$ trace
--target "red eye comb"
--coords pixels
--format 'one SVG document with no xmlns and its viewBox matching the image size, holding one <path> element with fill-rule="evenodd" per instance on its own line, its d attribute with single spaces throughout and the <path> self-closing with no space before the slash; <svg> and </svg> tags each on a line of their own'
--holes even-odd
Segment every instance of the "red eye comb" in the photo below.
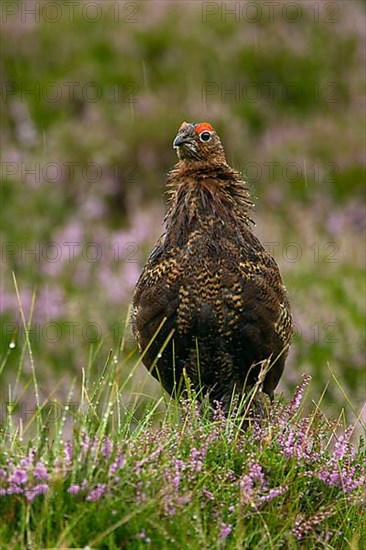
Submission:
<svg viewBox="0 0 366 550">
<path fill-rule="evenodd" d="M 205 122 L 201 122 L 203 123 L 198 123 L 195 127 L 195 132 L 199 134 L 204 131 L 208 131 L 211 132 L 215 130 L 213 128 L 209 123 Z"/>
</svg>

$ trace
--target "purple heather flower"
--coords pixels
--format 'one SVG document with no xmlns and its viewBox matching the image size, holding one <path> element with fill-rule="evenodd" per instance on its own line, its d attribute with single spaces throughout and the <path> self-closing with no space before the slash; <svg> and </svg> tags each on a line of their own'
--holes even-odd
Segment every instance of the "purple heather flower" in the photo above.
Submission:
<svg viewBox="0 0 366 550">
<path fill-rule="evenodd" d="M 122 454 L 118 454 L 115 459 L 114 461 L 110 466 L 109 471 L 109 475 L 112 476 L 118 470 L 123 468 L 125 464 L 125 458 Z"/>
<path fill-rule="evenodd" d="M 204 454 L 205 454 L 203 449 L 199 450 L 195 447 L 192 447 L 191 449 L 189 458 L 190 464 L 192 471 L 200 472 L 202 469 Z"/>
<path fill-rule="evenodd" d="M 353 466 L 340 468 L 338 464 L 331 459 L 319 472 L 315 474 L 316 477 L 328 485 L 338 487 L 342 489 L 344 493 L 349 493 L 362 485 L 365 481 L 365 475 L 357 475 L 356 468 Z"/>
<path fill-rule="evenodd" d="M 174 474 L 172 475 L 167 470 L 167 478 L 170 479 L 171 483 L 172 486 L 175 491 L 178 491 L 180 483 L 181 477 L 181 471 L 185 468 L 185 464 L 182 460 L 178 459 L 177 458 L 174 462 Z"/>
<path fill-rule="evenodd" d="M 34 470 L 34 474 L 35 478 L 40 479 L 47 480 L 49 477 L 49 475 L 44 464 L 42 462 L 38 462 Z"/>
<path fill-rule="evenodd" d="M 244 502 L 250 502 L 252 506 L 257 507 L 257 505 L 267 502 L 286 492 L 287 487 L 279 487 L 267 490 L 268 485 L 262 470 L 262 468 L 259 463 L 250 460 L 249 465 L 249 473 L 242 475 L 240 482 L 240 489 Z M 262 495 L 263 491 L 268 491 L 263 494 Z"/>
<path fill-rule="evenodd" d="M 64 446 L 65 463 L 67 467 L 72 465 L 73 455 L 73 449 L 72 445 L 70 441 L 67 441 Z"/>
<path fill-rule="evenodd" d="M 293 398 L 289 405 L 288 410 L 289 414 L 291 415 L 295 413 L 298 409 L 300 405 L 303 398 L 304 393 L 312 377 L 308 374 L 306 372 L 303 376 L 303 380 L 301 384 L 298 386 L 296 390 Z"/>
<path fill-rule="evenodd" d="M 26 483 L 28 478 L 27 471 L 23 469 L 19 468 L 15 468 L 14 473 L 10 476 L 9 480 L 11 483 L 18 484 L 24 484 Z"/>
<path fill-rule="evenodd" d="M 339 437 L 334 449 L 333 456 L 324 463 L 322 463 L 317 471 L 308 473 L 309 476 L 316 477 L 331 487 L 335 486 L 341 489 L 345 494 L 350 493 L 365 483 L 365 474 L 359 470 L 354 463 L 354 452 L 349 442 L 352 432 L 351 426 Z"/>
<path fill-rule="evenodd" d="M 227 481 L 228 482 L 235 483 L 235 482 L 237 478 L 235 474 L 232 470 L 228 469 L 225 473 L 225 477 Z"/>
<path fill-rule="evenodd" d="M 336 460 L 342 460 L 344 457 L 346 453 L 351 454 L 352 454 L 352 450 L 351 450 L 349 442 L 352 432 L 353 428 L 349 427 L 338 439 L 335 445 L 334 449 L 334 453 L 333 455 Z"/>
<path fill-rule="evenodd" d="M 214 400 L 213 403 L 214 408 L 213 413 L 213 420 L 223 426 L 225 426 L 226 422 L 226 416 L 223 410 L 222 404 L 219 400 Z"/>
<path fill-rule="evenodd" d="M 329 509 L 317 513 L 310 517 L 306 521 L 303 517 L 295 522 L 295 525 L 292 531 L 297 539 L 300 540 L 305 536 L 312 531 L 315 526 L 319 524 L 332 515 L 333 511 Z"/>
<path fill-rule="evenodd" d="M 139 504 L 140 504 L 146 500 L 146 495 L 143 491 L 143 483 L 142 481 L 138 481 L 135 486 L 136 497 Z"/>
<path fill-rule="evenodd" d="M 26 498 L 28 502 L 32 502 L 36 496 L 46 493 L 48 489 L 48 485 L 46 484 L 40 484 L 33 487 L 33 488 L 26 491 L 25 492 Z"/>
<path fill-rule="evenodd" d="M 224 540 L 229 536 L 232 531 L 232 526 L 229 524 L 222 523 L 221 525 L 220 536 L 221 539 Z"/>
<path fill-rule="evenodd" d="M 68 489 L 67 492 L 71 494 L 78 494 L 80 491 L 80 485 L 76 484 L 72 484 Z"/>
<path fill-rule="evenodd" d="M 183 461 L 177 460 L 175 462 L 175 472 L 172 478 L 171 479 L 172 486 L 175 491 L 178 491 L 180 483 L 180 471 L 182 466 L 181 463 Z"/>
<path fill-rule="evenodd" d="M 279 488 L 270 489 L 267 494 L 260 496 L 259 499 L 261 503 L 267 502 L 275 498 L 280 495 L 284 494 L 286 492 L 287 488 L 288 487 L 277 487 Z"/>
<path fill-rule="evenodd" d="M 265 480 L 261 465 L 259 463 L 255 462 L 250 462 L 249 464 L 250 466 L 249 475 L 254 481 L 258 481 L 262 486 L 265 482 Z"/>
<path fill-rule="evenodd" d="M 255 490 L 255 484 L 257 484 L 259 490 L 265 488 L 266 484 L 263 472 L 261 466 L 257 462 L 249 461 L 249 473 L 242 476 L 240 482 L 240 489 L 245 499 L 250 499 L 254 496 Z"/>
<path fill-rule="evenodd" d="M 33 459 L 33 454 L 32 448 L 29 452 L 29 455 L 24 458 L 20 461 L 20 466 L 28 468 L 32 463 Z"/>
<path fill-rule="evenodd" d="M 277 441 L 284 455 L 287 459 L 294 457 L 314 462 L 315 460 L 319 459 L 319 453 L 316 449 L 314 439 L 309 434 L 309 418 L 305 418 L 295 424 L 282 424 L 282 431 L 279 433 Z"/>
<path fill-rule="evenodd" d="M 248 499 L 252 496 L 253 492 L 253 482 L 252 478 L 248 475 L 243 475 L 240 481 L 240 489 L 246 499 Z"/>
<path fill-rule="evenodd" d="M 215 497 L 214 497 L 213 493 L 208 490 L 204 488 L 203 491 L 202 490 L 204 496 L 210 500 L 214 500 Z"/>
<path fill-rule="evenodd" d="M 285 429 L 284 433 L 280 434 L 278 438 L 278 442 L 281 448 L 284 455 L 288 460 L 293 454 L 295 443 L 295 435 L 291 427 Z"/>
<path fill-rule="evenodd" d="M 175 490 L 178 491 L 180 482 L 180 477 L 179 470 L 172 479 L 172 485 Z"/>
<path fill-rule="evenodd" d="M 82 430 L 81 434 L 81 448 L 82 452 L 84 455 L 87 454 L 88 451 L 90 446 L 91 441 L 85 430 Z"/>
<path fill-rule="evenodd" d="M 0 479 L 6 479 L 7 475 L 7 473 L 5 469 L 1 468 L 0 469 Z"/>
<path fill-rule="evenodd" d="M 86 499 L 88 501 L 93 502 L 98 500 L 103 496 L 105 492 L 107 487 L 106 484 L 105 484 L 99 483 L 96 488 L 92 489 Z"/>
<path fill-rule="evenodd" d="M 105 458 L 109 458 L 113 450 L 113 443 L 111 439 L 107 437 L 105 437 L 102 444 L 101 451 L 103 455 Z"/>
</svg>

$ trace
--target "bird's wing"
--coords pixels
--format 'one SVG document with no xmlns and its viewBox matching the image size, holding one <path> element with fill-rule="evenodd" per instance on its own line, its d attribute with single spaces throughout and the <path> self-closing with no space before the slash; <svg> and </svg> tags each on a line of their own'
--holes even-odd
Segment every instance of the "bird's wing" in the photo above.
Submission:
<svg viewBox="0 0 366 550">
<path fill-rule="evenodd" d="M 142 331 L 145 336 L 145 340 L 153 337 L 161 324 L 164 320 L 168 320 L 174 315 L 179 302 L 179 274 L 180 270 L 177 260 L 174 255 L 164 256 L 163 235 L 153 250 L 144 268 L 136 285 L 133 301 L 132 314 L 132 326 L 135 337 L 139 342 Z M 146 342 L 140 342 L 141 346 L 146 345 Z"/>
<path fill-rule="evenodd" d="M 248 284 L 252 291 L 259 307 L 259 302 L 265 306 L 266 314 L 271 321 L 274 329 L 285 348 L 289 345 L 292 334 L 292 319 L 289 301 L 286 289 L 282 281 L 276 261 L 269 255 L 261 244 L 258 239 L 254 238 L 255 246 L 251 248 L 249 259 L 245 254 L 239 263 L 239 270 L 242 280 L 243 288 L 248 289 Z"/>
</svg>

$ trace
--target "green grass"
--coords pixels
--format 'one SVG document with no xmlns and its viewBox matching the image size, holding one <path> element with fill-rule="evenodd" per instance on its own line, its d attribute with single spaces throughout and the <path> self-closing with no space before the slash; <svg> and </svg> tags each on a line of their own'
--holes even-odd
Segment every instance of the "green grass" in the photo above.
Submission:
<svg viewBox="0 0 366 550">
<path fill-rule="evenodd" d="M 143 401 L 143 395 L 131 387 L 140 359 L 136 357 L 127 380 L 121 377 L 127 357 L 122 348 L 109 355 L 102 370 L 96 373 L 93 353 L 80 382 L 69 388 L 67 400 L 60 401 L 55 394 L 44 400 L 34 369 L 33 385 L 16 397 L 10 393 L 2 427 L 0 466 L 1 486 L 0 508 L 3 520 L 0 527 L 0 545 L 9 549 L 50 547 L 133 548 L 255 548 L 294 548 L 361 549 L 366 536 L 364 511 L 365 451 L 362 440 L 352 443 L 355 426 L 346 428 L 340 420 L 330 420 L 322 411 L 322 398 L 309 409 L 309 396 L 304 397 L 309 381 L 307 376 L 297 389 L 291 403 L 277 396 L 267 418 L 260 420 L 247 416 L 247 402 L 233 403 L 226 418 L 219 405 L 199 404 L 193 392 L 179 404 L 164 397 Z M 31 348 L 27 337 L 26 350 L 29 356 Z M 357 429 L 365 427 L 359 418 Z M 241 428 L 246 417 L 248 428 Z"/>
</svg>

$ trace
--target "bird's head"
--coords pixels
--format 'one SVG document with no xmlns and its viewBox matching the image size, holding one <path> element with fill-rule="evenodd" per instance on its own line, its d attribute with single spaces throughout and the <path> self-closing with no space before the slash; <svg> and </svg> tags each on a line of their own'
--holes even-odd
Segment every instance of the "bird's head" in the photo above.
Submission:
<svg viewBox="0 0 366 550">
<path fill-rule="evenodd" d="M 188 162 L 203 161 L 213 161 L 226 163 L 224 151 L 219 137 L 213 127 L 208 122 L 196 123 L 191 123 L 183 122 L 180 126 L 177 134 L 173 142 L 173 146 L 176 150 L 179 160 Z"/>
</svg>

